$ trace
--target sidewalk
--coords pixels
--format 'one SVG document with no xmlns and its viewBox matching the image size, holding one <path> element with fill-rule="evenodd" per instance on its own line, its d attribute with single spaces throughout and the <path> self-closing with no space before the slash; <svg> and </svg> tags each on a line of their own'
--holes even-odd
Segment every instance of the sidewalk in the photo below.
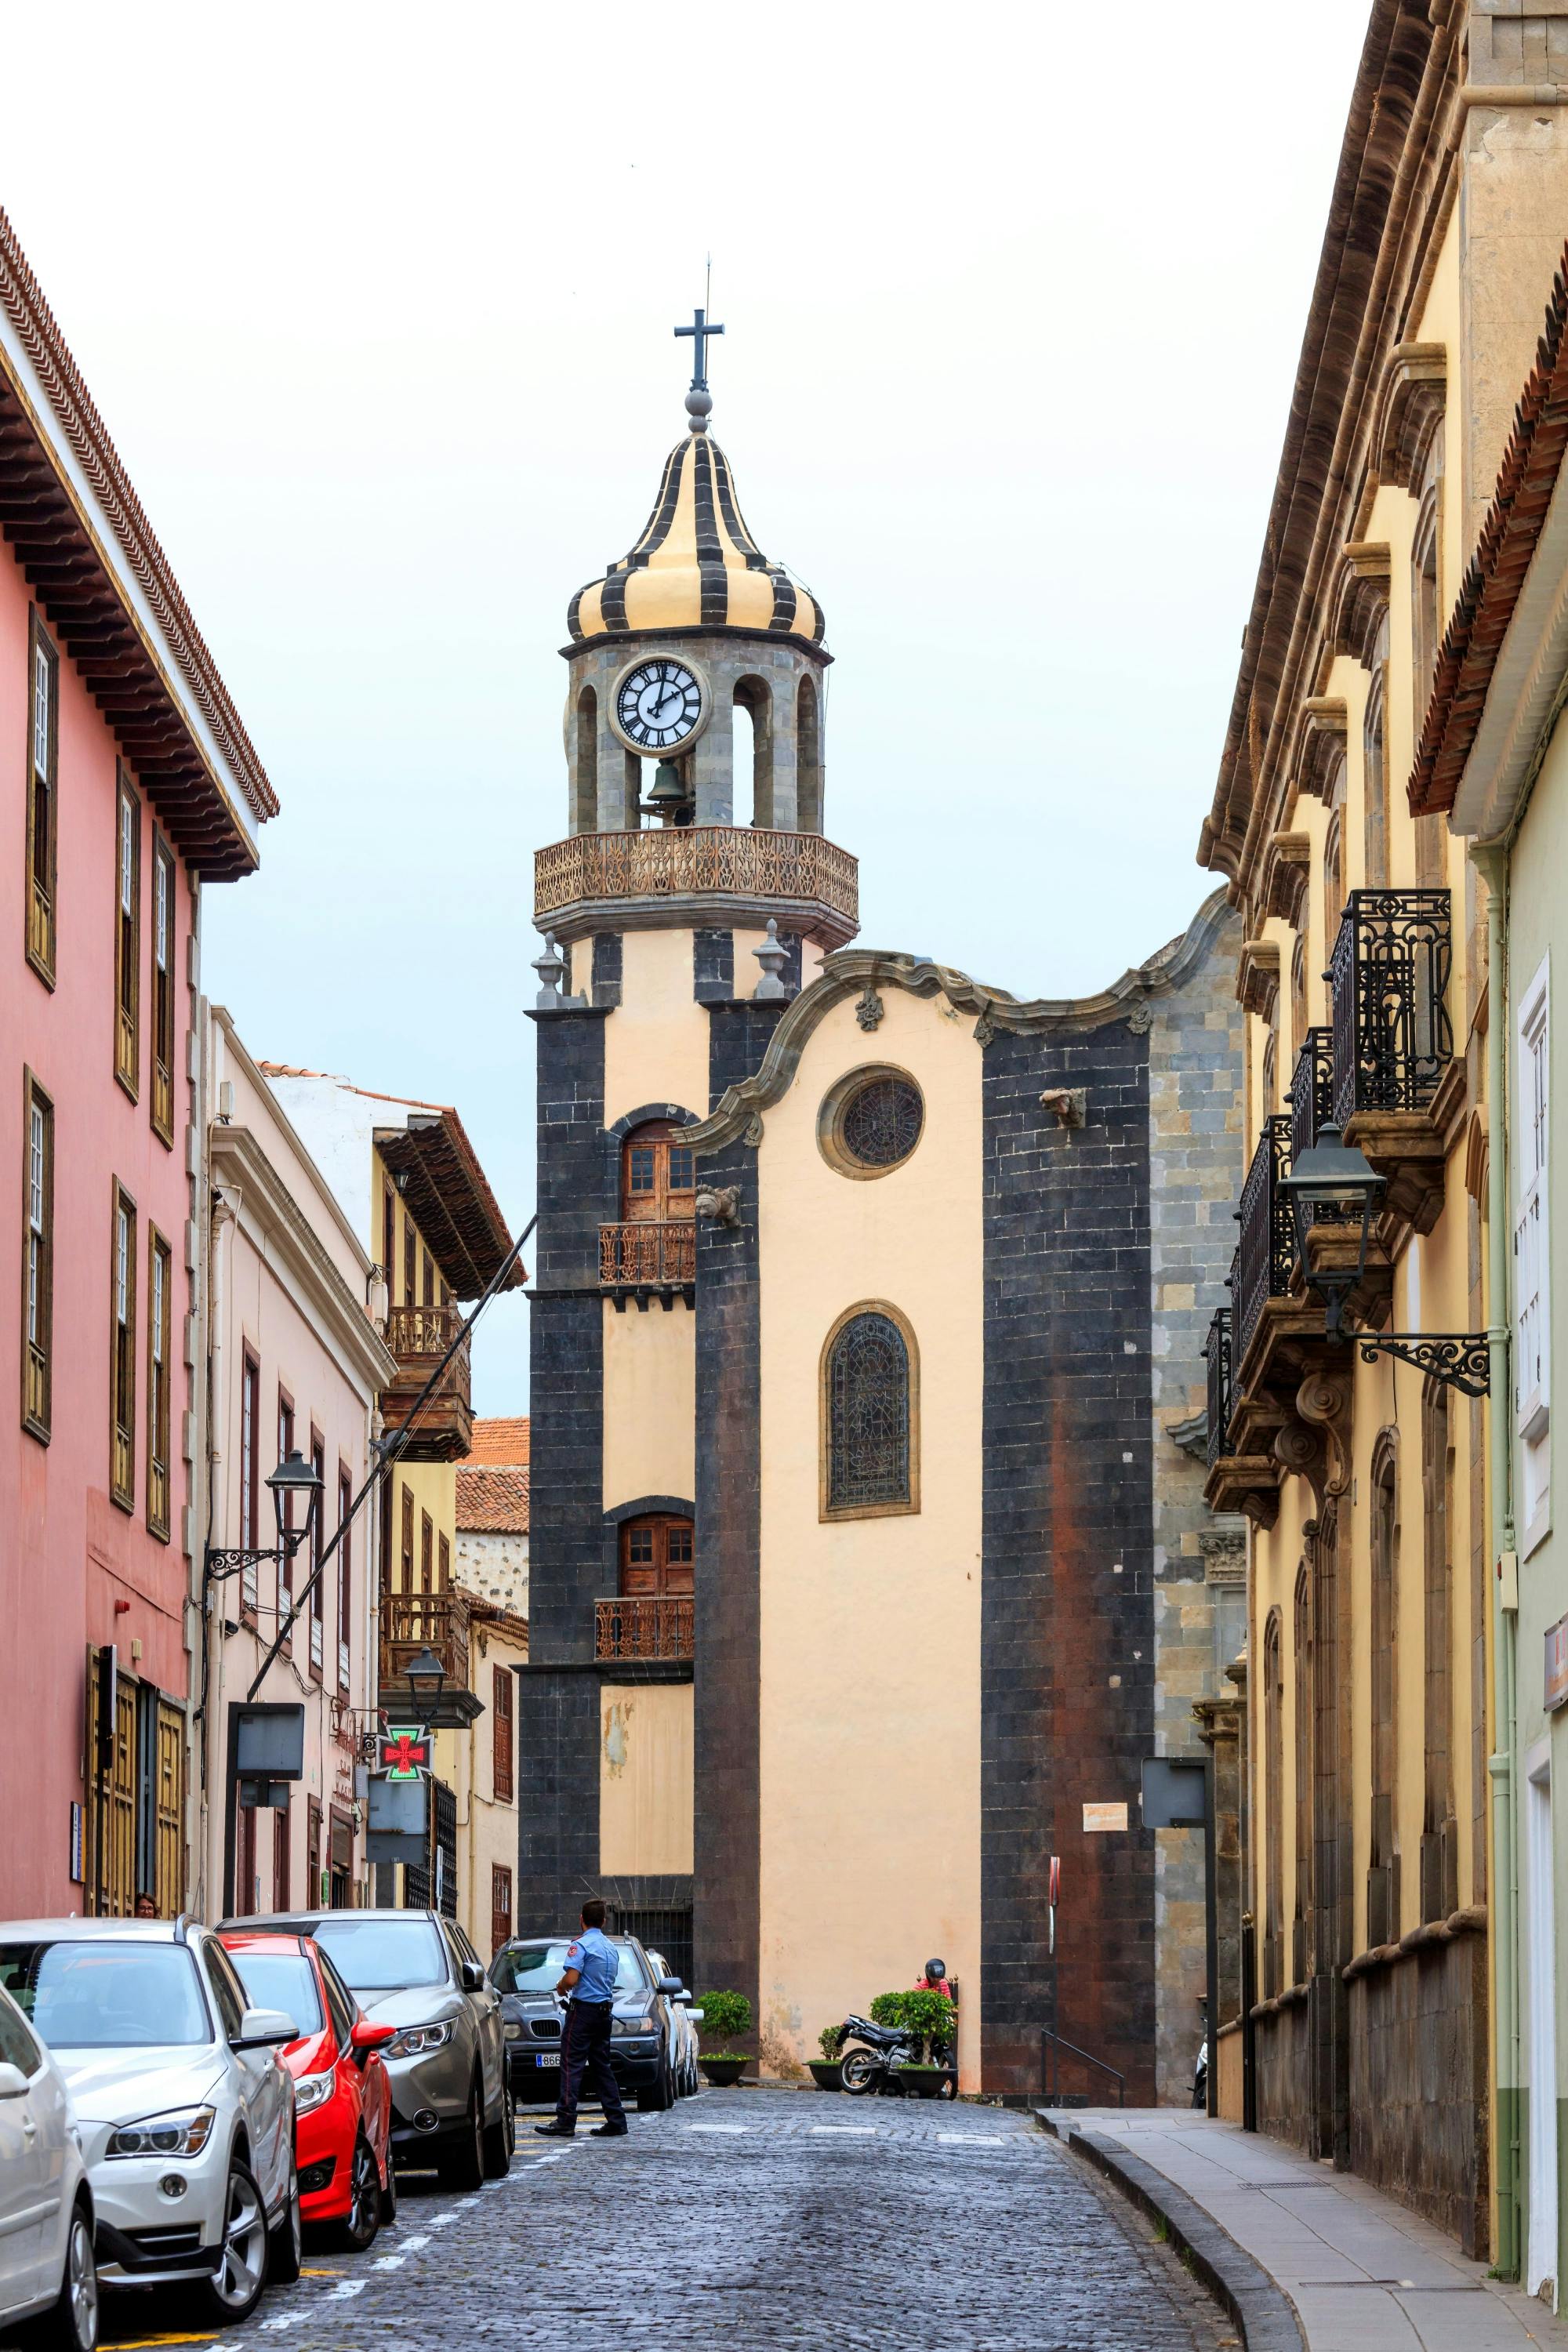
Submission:
<svg viewBox="0 0 1568 2352">
<path fill-rule="evenodd" d="M 1293 2305 L 1307 2352 L 1524 2352 L 1529 2346 L 1568 2347 L 1568 2327 L 1539 2302 L 1493 2280 L 1442 2233 L 1359 2179 L 1308 2158 L 1279 2142 L 1177 2109 L 1039 2109 L 1037 2116 L 1068 2144 L 1079 2133 L 1093 2136 L 1113 2173 L 1120 2151 L 1135 2160 L 1142 2179 L 1128 2183 L 1158 2204 L 1163 2181 L 1177 2190 L 1172 2218 L 1179 2236 L 1184 2196 L 1256 2263 Z M 1249 2352 L 1279 2340 L 1264 2318 Z M 1243 2263 L 1234 2268 L 1239 2281 L 1257 2274 Z M 1224 2240 L 1215 2269 L 1225 2270 Z"/>
</svg>

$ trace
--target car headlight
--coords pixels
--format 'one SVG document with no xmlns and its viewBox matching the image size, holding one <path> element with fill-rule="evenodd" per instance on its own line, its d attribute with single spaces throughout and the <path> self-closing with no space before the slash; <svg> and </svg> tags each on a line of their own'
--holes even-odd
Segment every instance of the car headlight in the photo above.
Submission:
<svg viewBox="0 0 1568 2352">
<path fill-rule="evenodd" d="M 634 2019 L 616 2018 L 612 2019 L 612 2037 L 621 2037 L 651 2034 L 656 2029 L 656 2021 L 651 2016 Z"/>
<path fill-rule="evenodd" d="M 325 2103 L 331 2095 L 335 2080 L 334 2069 L 327 2070 L 296 2078 L 295 2086 L 296 2116 L 306 2115 Z"/>
<path fill-rule="evenodd" d="M 504 2038 L 508 2040 L 516 2040 L 522 2037 L 522 2027 L 520 2021 L 513 2020 L 507 2020 L 504 2024 Z"/>
<path fill-rule="evenodd" d="M 384 2055 L 391 2060 L 428 2053 L 447 2044 L 452 2039 L 453 2026 L 449 2021 L 422 2026 L 406 2028 L 396 2033 L 384 2048 Z"/>
<path fill-rule="evenodd" d="M 156 2116 L 118 2127 L 111 2133 L 105 2150 L 107 2158 L 172 2157 L 195 2158 L 205 2148 L 216 2120 L 216 2109 L 205 2105 Z"/>
</svg>

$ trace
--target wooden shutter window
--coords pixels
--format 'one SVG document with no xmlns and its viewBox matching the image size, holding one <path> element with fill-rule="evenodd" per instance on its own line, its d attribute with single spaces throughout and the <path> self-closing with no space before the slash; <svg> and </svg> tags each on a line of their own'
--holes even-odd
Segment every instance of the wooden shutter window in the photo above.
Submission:
<svg viewBox="0 0 1568 2352">
<path fill-rule="evenodd" d="M 450 1544 L 447 1537 L 444 1532 L 438 1535 L 437 1550 L 437 1590 L 444 1592 L 450 1588 Z"/>
<path fill-rule="evenodd" d="M 691 1220 L 695 1215 L 695 1164 L 691 1147 L 677 1140 L 682 1130 L 672 1121 L 650 1121 L 633 1130 L 622 1148 L 622 1222 L 659 1222 Z"/>
<path fill-rule="evenodd" d="M 284 1632 L 292 1606 L 292 1559 L 286 1556 L 279 1559 L 277 1571 L 278 1604 L 278 1630 L 284 1633 L 283 1654 L 292 1654 L 292 1630 Z M 279 1461 L 286 1460 L 295 1448 L 295 1412 L 292 1400 L 279 1388 L 278 1402 L 278 1454 Z M 285 1533 L 292 1529 L 294 1518 L 294 1499 L 292 1495 L 285 1495 L 283 1527 Z"/>
<path fill-rule="evenodd" d="M 491 1931 L 492 1954 L 499 1951 L 510 1938 L 512 1930 L 512 1872 L 509 1866 L 494 1864 L 492 1868 Z"/>
<path fill-rule="evenodd" d="M 58 663 L 57 656 L 35 609 L 30 615 L 29 703 L 28 723 L 26 955 L 29 962 L 49 988 L 55 984 L 58 837 L 57 792 Z"/>
<path fill-rule="evenodd" d="M 29 1070 L 24 1072 L 23 1262 L 22 1266 L 22 1423 L 29 1433 L 47 1444 L 50 1436 L 52 1401 L 52 1318 L 54 1237 L 54 1106 Z"/>
<path fill-rule="evenodd" d="M 121 768 L 118 799 L 116 864 L 115 951 L 117 1010 L 114 1075 L 134 1101 L 139 1087 L 139 1040 L 138 1036 L 140 902 L 141 806 L 135 793 Z"/>
<path fill-rule="evenodd" d="M 310 1434 L 310 1462 L 320 1487 L 310 1524 L 310 1552 L 311 1577 L 309 1614 L 310 1633 L 310 1668 L 313 1680 L 323 1679 L 325 1646 L 324 1545 L 323 1524 L 327 1507 L 324 1442 L 314 1429 Z"/>
<path fill-rule="evenodd" d="M 492 1731 L 493 1735 L 493 1794 L 496 1802 L 511 1804 L 514 1795 L 513 1731 L 513 1675 L 509 1668 L 497 1665 L 493 1671 Z"/>
<path fill-rule="evenodd" d="M 342 1532 L 338 1550 L 338 1680 L 340 1692 L 347 1694 L 351 1684 L 353 1608 L 352 1528 L 348 1519 L 353 1502 L 353 1482 L 349 1471 L 340 1464 L 338 1477 L 338 1523 Z"/>
<path fill-rule="evenodd" d="M 113 1502 L 128 1511 L 134 1509 L 135 1446 L 136 1286 L 136 1205 L 121 1186 L 114 1185 L 111 1223 L 110 1423 L 110 1492 Z"/>
<path fill-rule="evenodd" d="M 434 1555 L 434 1530 L 432 1518 L 428 1513 L 422 1513 L 421 1517 L 421 1544 L 420 1561 L 421 1591 L 429 1594 L 433 1590 Z"/>
<path fill-rule="evenodd" d="M 175 1046 L 174 943 L 176 869 L 173 852 L 154 831 L 152 978 L 152 1079 L 151 1120 L 154 1132 L 171 1148 L 174 1140 L 174 1076 Z"/>
<path fill-rule="evenodd" d="M 247 1349 L 242 1360 L 240 1454 L 240 1546 L 251 1549 L 257 1549 L 259 1508 L 259 1461 L 258 1456 L 260 1377 L 258 1360 Z M 241 1570 L 241 1612 L 254 1620 L 259 1600 L 257 1570 L 252 1563 Z"/>
<path fill-rule="evenodd" d="M 173 1255 L 170 1244 L 155 1228 L 150 1226 L 148 1262 L 147 1467 L 147 1523 L 151 1533 L 166 1542 L 171 1533 L 172 1335 Z"/>
<path fill-rule="evenodd" d="M 410 1594 L 414 1588 L 414 1499 L 412 1490 L 405 1485 L 402 1487 L 400 1554 L 402 1591 Z"/>
</svg>

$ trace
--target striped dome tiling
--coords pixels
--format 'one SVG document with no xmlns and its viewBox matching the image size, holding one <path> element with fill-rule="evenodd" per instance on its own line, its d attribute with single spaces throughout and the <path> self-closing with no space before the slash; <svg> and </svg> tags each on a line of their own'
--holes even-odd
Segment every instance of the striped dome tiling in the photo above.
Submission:
<svg viewBox="0 0 1568 2352">
<path fill-rule="evenodd" d="M 569 635 L 577 643 L 624 632 L 690 628 L 764 631 L 822 644 L 825 618 L 816 600 L 756 547 L 739 509 L 728 459 L 704 431 L 695 430 L 669 453 L 650 518 L 631 551 L 573 597 L 568 613 Z"/>
</svg>

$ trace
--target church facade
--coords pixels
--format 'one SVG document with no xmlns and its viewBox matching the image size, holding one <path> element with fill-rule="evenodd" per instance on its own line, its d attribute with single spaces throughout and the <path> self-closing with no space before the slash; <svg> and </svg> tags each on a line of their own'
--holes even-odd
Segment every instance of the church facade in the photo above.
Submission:
<svg viewBox="0 0 1568 2352">
<path fill-rule="evenodd" d="M 1246 1624 L 1239 1537 L 1203 1504 L 1204 1335 L 1228 1267 L 1241 1144 L 1235 919 L 1216 893 L 1181 938 L 1095 997 L 1026 1003 L 925 958 L 857 946 L 857 862 L 825 834 L 825 644 L 821 607 L 751 536 L 709 417 L 700 341 L 689 432 L 667 460 L 651 518 L 630 553 L 572 599 L 565 724 L 570 832 L 536 858 L 539 1241 L 532 1309 L 531 1659 L 520 1675 L 518 1931 L 556 1927 L 592 1889 L 684 1973 L 752 1996 L 763 2072 L 794 2075 L 821 2032 L 940 1954 L 958 1984 L 963 2086 L 1037 2092 L 1051 2032 L 1100 2065 L 1056 2051 L 1063 2088 L 1179 2097 L 1193 2063 L 1205 1970 L 1203 1838 L 1140 1825 L 1140 1760 L 1155 1753 L 1202 1755 L 1193 1702 L 1219 1693 Z"/>
</svg>

